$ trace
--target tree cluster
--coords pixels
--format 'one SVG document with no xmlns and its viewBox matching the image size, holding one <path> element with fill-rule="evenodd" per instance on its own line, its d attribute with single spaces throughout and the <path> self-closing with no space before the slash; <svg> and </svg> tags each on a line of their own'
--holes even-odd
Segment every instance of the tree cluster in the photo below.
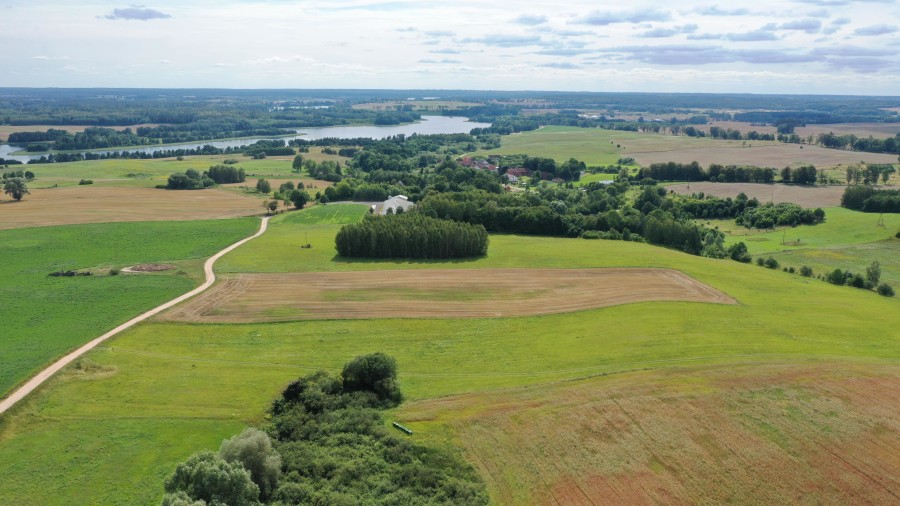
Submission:
<svg viewBox="0 0 900 506">
<path fill-rule="evenodd" d="M 200 452 L 179 465 L 167 482 L 163 506 L 203 506 L 217 504 L 237 506 L 265 504 L 366 505 L 481 506 L 489 503 L 485 488 L 474 470 L 449 451 L 417 444 L 385 426 L 382 410 L 398 405 L 403 400 L 397 382 L 397 367 L 394 359 L 381 353 L 359 356 L 347 363 L 339 377 L 320 371 L 300 378 L 289 384 L 271 406 L 269 420 L 261 430 L 251 428 L 222 443 L 218 453 Z"/>
<path fill-rule="evenodd" d="M 476 257 L 486 255 L 488 246 L 488 234 L 483 226 L 434 218 L 415 212 L 383 216 L 370 215 L 360 223 L 345 225 L 336 235 L 336 247 L 339 255 L 350 258 L 388 258 L 439 259 Z"/>
<path fill-rule="evenodd" d="M 870 186 L 848 186 L 845 190 L 841 200 L 841 205 L 846 208 L 865 212 L 892 213 L 900 213 L 900 190 L 876 189 Z"/>
<path fill-rule="evenodd" d="M 794 203 L 782 203 L 776 204 L 768 203 L 760 206 L 748 207 L 736 220 L 737 224 L 749 228 L 766 229 L 778 226 L 796 226 L 802 224 L 810 225 L 820 223 L 825 220 L 825 212 L 821 208 L 811 209 L 805 209 Z"/>
</svg>

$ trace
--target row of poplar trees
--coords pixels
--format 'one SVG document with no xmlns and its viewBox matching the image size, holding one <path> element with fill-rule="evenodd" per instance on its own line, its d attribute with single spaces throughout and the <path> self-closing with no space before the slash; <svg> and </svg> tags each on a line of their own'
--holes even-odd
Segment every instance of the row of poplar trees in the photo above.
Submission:
<svg viewBox="0 0 900 506">
<path fill-rule="evenodd" d="M 474 257 L 486 255 L 488 245 L 488 235 L 484 226 L 434 218 L 414 212 L 383 216 L 371 215 L 359 223 L 346 225 L 336 235 L 336 245 L 339 255 L 346 257 L 379 258 L 440 259 Z"/>
</svg>

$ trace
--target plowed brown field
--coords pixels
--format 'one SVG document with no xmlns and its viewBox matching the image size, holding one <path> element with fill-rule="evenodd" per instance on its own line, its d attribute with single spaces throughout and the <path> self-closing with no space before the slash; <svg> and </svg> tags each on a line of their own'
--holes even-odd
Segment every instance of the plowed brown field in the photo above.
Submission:
<svg viewBox="0 0 900 506">
<path fill-rule="evenodd" d="M 211 189 L 192 191 L 180 191 L 144 188 L 121 188 L 93 186 L 78 186 L 42 189 L 34 189 L 22 201 L 16 202 L 6 198 L 0 200 L 0 229 L 56 225 L 110 222 L 219 219 L 263 214 L 262 200 L 218 189 Z"/>
<path fill-rule="evenodd" d="M 630 373 L 578 382 L 427 400 L 406 405 L 398 412 L 398 421 L 420 433 L 436 423 L 451 430 L 486 480 L 496 504 L 594 505 L 599 504 L 863 504 L 884 505 L 900 503 L 900 369 L 897 365 L 840 363 L 826 364 L 791 363 L 683 369 Z"/>
<path fill-rule="evenodd" d="M 666 269 L 627 268 L 623 269 L 505 269 L 380 271 L 278 274 L 245 274 L 230 276 L 211 290 L 168 313 L 165 317 L 171 320 L 199 322 L 259 322 L 316 319 L 384 318 L 505 317 L 561 313 L 643 301 L 687 301 L 731 304 L 736 302 L 726 295 L 678 271 Z"/>
</svg>

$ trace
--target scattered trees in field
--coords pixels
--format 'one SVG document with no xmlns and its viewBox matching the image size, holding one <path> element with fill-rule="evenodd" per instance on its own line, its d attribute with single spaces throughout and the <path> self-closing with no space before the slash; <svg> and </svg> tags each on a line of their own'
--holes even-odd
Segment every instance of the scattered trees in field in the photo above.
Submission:
<svg viewBox="0 0 900 506">
<path fill-rule="evenodd" d="M 345 225 L 338 233 L 335 240 L 339 255 L 346 257 L 371 258 L 401 258 L 434 259 L 461 258 L 482 256 L 486 254 L 488 245 L 488 234 L 483 226 L 449 220 L 443 220 L 412 212 L 393 215 L 381 216 L 369 215 L 360 223 Z"/>
<path fill-rule="evenodd" d="M 309 194 L 305 191 L 300 189 L 293 189 L 289 194 L 289 199 L 294 206 L 298 209 L 302 209 L 311 199 Z"/>
<path fill-rule="evenodd" d="M 16 171 L 11 171 L 5 172 L 0 176 L 3 180 L 12 179 L 16 178 L 23 179 L 27 182 L 30 182 L 34 180 L 36 176 L 32 171 L 28 170 L 22 171 L 21 169 Z"/>
<path fill-rule="evenodd" d="M 20 202 L 26 194 L 31 194 L 26 184 L 25 179 L 17 177 L 6 179 L 3 180 L 3 192 L 8 195 L 13 199 Z"/>
<path fill-rule="evenodd" d="M 780 173 L 782 183 L 790 183 L 804 185 L 814 185 L 817 180 L 817 170 L 813 165 L 794 168 L 788 167 L 783 168 Z"/>
<path fill-rule="evenodd" d="M 266 194 L 271 193 L 272 189 L 271 188 L 271 184 L 265 178 L 259 178 L 256 184 L 256 190 L 261 193 Z"/>
</svg>

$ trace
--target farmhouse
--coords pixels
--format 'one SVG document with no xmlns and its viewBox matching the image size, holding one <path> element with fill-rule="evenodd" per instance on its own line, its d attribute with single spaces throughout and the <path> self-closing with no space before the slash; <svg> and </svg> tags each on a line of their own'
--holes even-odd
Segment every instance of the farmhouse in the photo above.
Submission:
<svg viewBox="0 0 900 506">
<path fill-rule="evenodd" d="M 519 182 L 519 178 L 517 176 L 507 173 L 506 176 L 507 177 L 509 182 L 512 183 L 517 183 Z"/>
<path fill-rule="evenodd" d="M 399 195 L 388 198 L 389 199 L 379 204 L 372 205 L 372 212 L 378 214 L 383 215 L 387 214 L 390 208 L 394 214 L 400 209 L 407 211 L 415 206 L 415 204 L 409 201 L 407 197 L 403 195 Z"/>
</svg>

